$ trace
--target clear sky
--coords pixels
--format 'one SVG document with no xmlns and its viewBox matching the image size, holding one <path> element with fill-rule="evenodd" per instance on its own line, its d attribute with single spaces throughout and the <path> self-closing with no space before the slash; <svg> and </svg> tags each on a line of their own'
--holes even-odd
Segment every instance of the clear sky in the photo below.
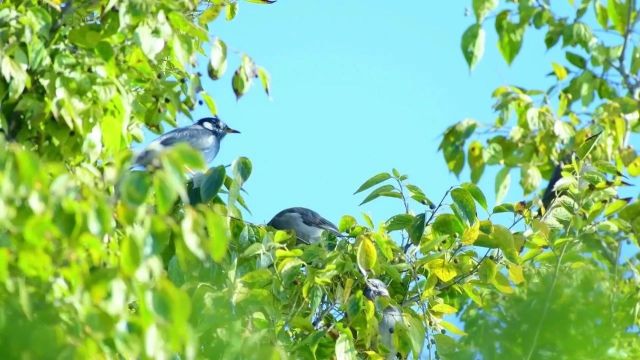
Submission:
<svg viewBox="0 0 640 360">
<path fill-rule="evenodd" d="M 510 67 L 503 61 L 496 46 L 497 39 L 491 18 L 485 25 L 487 36 L 485 56 L 474 71 L 469 72 L 460 49 L 460 36 L 474 20 L 471 10 L 465 15 L 472 0 L 404 3 L 393 6 L 379 2 L 360 0 L 338 1 L 307 0 L 303 1 L 281 0 L 269 6 L 241 2 L 237 17 L 229 23 L 222 16 L 212 24 L 211 33 L 223 39 L 229 47 L 229 67 L 223 79 L 213 82 L 204 74 L 203 86 L 215 98 L 220 118 L 243 133 L 226 137 L 214 164 L 230 164 L 237 156 L 248 156 L 253 162 L 253 173 L 245 188 L 248 192 L 246 199 L 252 212 L 245 219 L 264 224 L 281 209 L 294 206 L 310 207 L 337 224 L 342 215 L 368 213 L 379 223 L 402 210 L 398 199 L 383 199 L 358 207 L 365 194 L 352 195 L 356 188 L 372 175 L 395 168 L 409 175 L 412 182 L 421 187 L 433 201 L 439 200 L 448 187 L 469 180 L 466 170 L 459 179 L 448 172 L 442 156 L 437 150 L 443 131 L 456 121 L 471 117 L 487 124 L 495 120 L 490 93 L 498 86 L 509 85 L 546 89 L 550 84 L 551 61 L 565 62 L 560 51 L 546 51 L 541 32 L 527 31 L 521 52 Z M 249 93 L 237 102 L 231 88 L 231 77 L 244 52 L 271 73 L 273 95 L 268 99 L 257 80 Z M 495 168 L 486 171 L 480 185 L 493 206 Z M 513 171 L 508 201 L 520 200 L 517 173 Z M 194 118 L 210 116 L 205 105 L 194 111 Z M 198 69 L 206 75 L 207 59 L 202 58 Z M 188 125 L 188 119 L 179 119 L 180 125 Z M 147 142 L 154 136 L 147 133 Z"/>
<path fill-rule="evenodd" d="M 448 125 L 465 118 L 473 118 L 486 122 L 493 121 L 491 92 L 499 85 L 516 84 L 529 87 L 543 86 L 550 62 L 540 35 L 528 32 L 521 54 L 509 68 L 499 56 L 492 23 L 488 23 L 487 52 L 473 73 L 469 72 L 460 50 L 460 35 L 473 21 L 473 15 L 465 16 L 465 9 L 472 1 L 417 2 L 391 5 L 367 1 L 290 1 L 282 0 L 268 7 L 241 2 L 238 16 L 230 23 L 221 18 L 214 23 L 211 32 L 225 41 L 230 49 L 229 70 L 222 80 L 214 82 L 205 77 L 204 86 L 216 99 L 219 116 L 232 127 L 241 130 L 243 134 L 226 137 L 215 163 L 229 164 L 236 156 L 247 156 L 253 161 L 254 171 L 246 186 L 248 203 L 253 214 L 246 218 L 258 222 L 266 222 L 281 209 L 293 206 L 310 207 L 336 223 L 343 214 L 358 216 L 363 211 L 370 213 L 378 223 L 400 210 L 398 200 L 384 199 L 359 207 L 363 195 L 352 196 L 355 189 L 370 176 L 395 167 L 405 173 L 435 201 L 441 197 L 449 186 L 469 180 L 465 174 L 458 180 L 448 172 L 441 154 L 437 150 L 441 134 Z M 249 93 L 237 103 L 230 87 L 232 72 L 244 51 L 259 64 L 267 68 L 272 78 L 272 100 L 267 99 L 257 81 Z M 493 193 L 493 180 L 489 174 L 480 185 L 489 193 Z M 194 114 L 195 119 L 209 114 L 203 105 Z"/>
</svg>

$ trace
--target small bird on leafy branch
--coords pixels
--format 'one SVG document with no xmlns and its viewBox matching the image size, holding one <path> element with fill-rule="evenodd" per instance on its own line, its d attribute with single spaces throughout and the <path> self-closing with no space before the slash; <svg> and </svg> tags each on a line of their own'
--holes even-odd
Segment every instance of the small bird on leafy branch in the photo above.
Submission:
<svg viewBox="0 0 640 360">
<path fill-rule="evenodd" d="M 402 311 L 399 307 L 388 304 L 382 312 L 382 317 L 378 325 L 378 329 L 381 342 L 389 352 L 386 359 L 396 359 L 397 355 L 393 340 L 393 335 L 395 332 L 398 325 L 404 322 Z M 379 297 L 384 297 L 389 298 L 390 296 L 389 292 L 385 283 L 378 279 L 371 278 L 366 280 L 366 286 L 363 293 L 369 300 L 374 301 Z"/>
<path fill-rule="evenodd" d="M 206 117 L 189 126 L 177 128 L 162 135 L 154 140 L 142 151 L 135 157 L 133 166 L 130 169 L 138 169 L 149 166 L 161 151 L 178 143 L 186 143 L 201 153 L 206 163 L 210 163 L 215 158 L 219 151 L 221 141 L 227 134 L 240 132 L 229 127 L 216 116 L 212 117 Z"/>
<path fill-rule="evenodd" d="M 266 224 L 278 230 L 294 230 L 297 238 L 300 243 L 309 244 L 316 243 L 322 239 L 323 234 L 328 233 L 338 237 L 344 237 L 345 235 L 341 233 L 335 225 L 314 211 L 303 207 L 292 207 L 279 212 Z"/>
</svg>

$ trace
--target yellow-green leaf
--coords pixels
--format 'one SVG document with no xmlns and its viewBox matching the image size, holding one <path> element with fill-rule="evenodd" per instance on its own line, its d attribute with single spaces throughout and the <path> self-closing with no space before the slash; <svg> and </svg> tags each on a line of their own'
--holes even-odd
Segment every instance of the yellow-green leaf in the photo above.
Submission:
<svg viewBox="0 0 640 360">
<path fill-rule="evenodd" d="M 453 324 L 447 321 L 443 320 L 441 320 L 439 324 L 442 327 L 452 333 L 458 335 L 462 336 L 467 335 L 465 332 Z"/>
<path fill-rule="evenodd" d="M 472 225 L 466 228 L 462 236 L 461 242 L 465 245 L 470 245 L 474 243 L 478 237 L 478 236 L 480 232 L 480 223 L 479 221 L 475 221 Z"/>
<path fill-rule="evenodd" d="M 370 270 L 375 266 L 377 259 L 377 252 L 375 246 L 371 240 L 367 236 L 362 236 L 358 247 L 357 258 L 358 264 L 362 269 L 366 270 Z"/>
<path fill-rule="evenodd" d="M 517 285 L 518 285 L 524 282 L 525 280 L 523 272 L 522 266 L 513 264 L 509 266 L 509 276 L 512 281 Z"/>
<path fill-rule="evenodd" d="M 427 264 L 427 268 L 437 276 L 442 282 L 447 282 L 453 279 L 457 274 L 455 267 L 451 263 L 447 262 L 443 259 L 435 259 Z"/>
<path fill-rule="evenodd" d="M 431 311 L 438 312 L 438 313 L 451 314 L 456 313 L 458 310 L 454 307 L 447 304 L 441 303 L 435 305 L 431 307 Z"/>
</svg>

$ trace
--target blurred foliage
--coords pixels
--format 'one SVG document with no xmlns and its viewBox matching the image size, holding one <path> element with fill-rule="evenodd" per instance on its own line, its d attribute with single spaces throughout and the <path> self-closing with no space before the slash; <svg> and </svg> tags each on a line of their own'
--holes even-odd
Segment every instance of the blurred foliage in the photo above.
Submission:
<svg viewBox="0 0 640 360">
<path fill-rule="evenodd" d="M 640 158 L 630 139 L 639 132 L 639 60 L 636 1 L 569 1 L 575 14 L 559 15 L 548 1 L 472 1 L 475 22 L 462 36 L 463 55 L 471 67 L 482 61 L 486 22 L 495 21 L 499 50 L 507 63 L 515 62 L 527 30 L 545 31 L 546 46 L 560 46 L 567 59 L 550 64 L 551 87 L 544 92 L 505 85 L 494 92 L 497 119 L 490 125 L 467 118 L 446 130 L 440 147 L 449 170 L 460 176 L 467 165 L 470 181 L 453 186 L 435 202 L 405 175 L 395 169 L 372 176 L 356 190 L 364 204 L 387 197 L 398 204 L 399 213 L 383 221 L 344 215 L 337 226 L 350 237 L 299 246 L 294 235 L 241 220 L 248 207 L 241 190 L 253 170 L 249 158 L 238 158 L 229 169 L 219 165 L 208 169 L 201 156 L 186 146 L 176 146 L 161 154 L 158 168 L 145 172 L 129 172 L 131 143 L 141 140 L 143 127 L 159 133 L 201 103 L 217 113 L 215 101 L 202 87 L 196 63 L 207 56 L 207 72 L 212 80 L 228 79 L 237 98 L 244 96 L 256 78 L 269 95 L 269 74 L 247 55 L 230 52 L 224 40 L 211 37 L 211 23 L 233 20 L 244 3 L 269 4 L 267 0 L 227 1 L 24 1 L 0 3 L 0 125 L 2 132 L 0 163 L 0 352 L 3 358 L 317 358 L 524 358 L 528 359 L 633 358 L 639 357 L 638 238 L 640 231 L 640 202 L 628 187 L 640 174 Z M 495 167 L 496 206 L 491 207 L 478 183 L 488 167 Z M 390 296 L 371 300 L 362 295 L 368 277 L 387 283 Z M 502 203 L 511 189 L 511 178 L 518 179 L 524 198 L 517 203 Z M 196 182 L 188 179 L 186 168 L 203 172 Z M 227 75 L 228 57 L 240 65 Z M 451 323 L 455 314 L 464 322 L 464 330 Z M 393 319 L 395 331 L 384 331 Z M 544 179 L 553 179 L 544 193 Z"/>
</svg>

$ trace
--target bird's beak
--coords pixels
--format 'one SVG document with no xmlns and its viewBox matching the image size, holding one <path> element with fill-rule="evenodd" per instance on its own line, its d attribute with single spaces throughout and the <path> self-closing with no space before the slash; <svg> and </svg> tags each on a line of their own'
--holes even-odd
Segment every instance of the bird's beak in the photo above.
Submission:
<svg viewBox="0 0 640 360">
<path fill-rule="evenodd" d="M 225 133 L 240 133 L 240 131 L 227 127 L 225 130 Z"/>
</svg>

